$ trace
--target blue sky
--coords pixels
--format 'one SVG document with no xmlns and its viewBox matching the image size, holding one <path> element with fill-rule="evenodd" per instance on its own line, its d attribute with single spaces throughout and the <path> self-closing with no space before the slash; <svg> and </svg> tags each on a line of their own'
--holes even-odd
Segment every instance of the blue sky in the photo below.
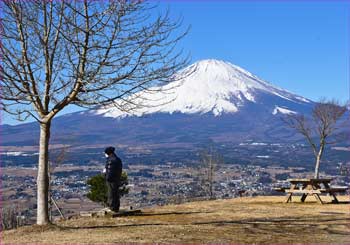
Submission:
<svg viewBox="0 0 350 245">
<path fill-rule="evenodd" d="M 204 1 L 161 1 L 158 11 L 163 12 L 168 6 L 172 17 L 176 18 L 180 16 L 184 17 L 184 25 L 191 25 L 191 30 L 189 34 L 179 45 L 191 54 L 193 62 L 203 59 L 213 58 L 228 61 L 241 67 L 256 75 L 264 80 L 295 93 L 313 100 L 317 100 L 322 97 L 334 98 L 344 102 L 349 99 L 349 65 L 350 1 L 342 1 Z M 8 116 L 3 114 L 3 123 L 13 124 L 17 123 Z M 63 113 L 77 110 L 75 107 L 66 108 Z"/>
<path fill-rule="evenodd" d="M 175 17 L 177 13 L 183 15 L 185 23 L 192 26 L 191 32 L 183 43 L 183 47 L 191 52 L 193 61 L 209 58 L 213 58 L 225 60 L 240 66 L 261 78 L 274 84 L 313 100 L 317 100 L 321 97 L 336 98 L 345 102 L 349 97 L 349 65 L 350 1 L 263 1 L 189 1 L 167 2 Z"/>
</svg>

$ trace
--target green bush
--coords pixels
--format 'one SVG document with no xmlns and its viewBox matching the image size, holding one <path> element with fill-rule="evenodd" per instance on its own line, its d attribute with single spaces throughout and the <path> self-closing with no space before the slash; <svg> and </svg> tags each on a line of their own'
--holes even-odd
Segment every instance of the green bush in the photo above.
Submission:
<svg viewBox="0 0 350 245">
<path fill-rule="evenodd" d="M 106 205 L 107 201 L 107 187 L 105 177 L 102 173 L 92 177 L 87 180 L 87 183 L 90 189 L 89 193 L 87 195 L 88 198 L 93 201 L 96 202 Z M 128 178 L 127 173 L 123 171 L 121 177 L 121 185 L 119 188 L 121 197 L 128 193 L 129 192 L 129 188 L 127 188 L 128 182 Z"/>
</svg>

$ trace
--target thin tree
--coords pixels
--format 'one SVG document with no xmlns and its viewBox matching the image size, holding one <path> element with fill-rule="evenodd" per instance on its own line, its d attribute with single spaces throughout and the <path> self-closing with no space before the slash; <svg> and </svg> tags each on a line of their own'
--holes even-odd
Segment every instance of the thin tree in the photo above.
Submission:
<svg viewBox="0 0 350 245">
<path fill-rule="evenodd" d="M 214 190 L 215 176 L 218 166 L 222 161 L 222 157 L 216 152 L 214 152 L 211 148 L 210 150 L 206 150 L 201 153 L 201 158 L 200 175 L 201 185 L 205 193 L 210 199 L 214 199 L 215 197 Z"/>
<path fill-rule="evenodd" d="M 68 0 L 57 1 L 39 0 L 18 1 L 14 0 L 2 0 L 1 5 L 1 56 L 2 64 L 0 73 L 1 77 L 1 109 L 16 116 L 20 121 L 32 116 L 40 124 L 39 157 L 37 183 L 37 224 L 43 225 L 48 223 L 48 169 L 50 129 L 53 118 L 68 105 L 74 105 L 91 108 L 111 104 L 124 111 L 128 111 L 145 105 L 142 99 L 144 93 L 160 92 L 162 85 L 175 78 L 174 73 L 188 64 L 188 57 L 183 57 L 183 52 L 177 48 L 177 44 L 189 31 L 181 29 L 182 23 L 178 20 L 172 21 L 168 13 L 156 14 L 155 6 L 143 1 L 112 0 L 108 1 Z"/>
<path fill-rule="evenodd" d="M 347 110 L 345 106 L 341 106 L 337 101 L 333 100 L 326 101 L 328 100 L 323 99 L 318 103 L 315 106 L 312 111 L 312 116 L 313 117 L 309 118 L 304 115 L 296 114 L 292 114 L 283 119 L 287 124 L 289 126 L 294 129 L 305 137 L 308 143 L 311 147 L 315 158 L 315 165 L 314 178 L 319 178 L 319 170 L 321 161 L 326 145 L 329 144 L 336 143 L 336 141 L 329 141 L 330 136 L 336 132 L 338 128 L 338 124 L 337 123 L 342 117 Z"/>
<path fill-rule="evenodd" d="M 66 159 L 67 153 L 69 150 L 69 145 L 63 145 L 60 149 L 55 158 L 52 160 L 48 162 L 48 177 L 49 185 L 48 189 L 49 209 L 49 217 L 50 223 L 53 219 L 52 218 L 52 214 L 53 206 L 55 205 L 57 210 L 58 210 L 61 215 L 62 219 L 64 217 L 54 198 L 53 193 L 52 195 L 53 189 L 52 189 L 54 182 L 53 183 L 54 173 L 57 167 L 61 166 Z"/>
</svg>

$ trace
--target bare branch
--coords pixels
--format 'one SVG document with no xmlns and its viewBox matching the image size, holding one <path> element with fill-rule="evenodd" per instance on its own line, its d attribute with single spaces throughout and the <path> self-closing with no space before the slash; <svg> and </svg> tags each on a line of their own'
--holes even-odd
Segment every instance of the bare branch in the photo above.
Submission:
<svg viewBox="0 0 350 245">
<path fill-rule="evenodd" d="M 285 117 L 287 118 L 282 118 L 282 119 L 289 127 L 294 129 L 305 137 L 312 148 L 314 156 L 317 156 L 317 147 L 312 138 L 312 132 L 311 128 L 308 124 L 308 122 L 305 117 L 304 115 L 292 114 L 290 114 Z"/>
<path fill-rule="evenodd" d="M 1 25 L 1 56 L 4 61 L 0 71 L 1 99 L 1 109 L 22 120 L 29 116 L 35 118 L 40 124 L 40 148 L 39 153 L 37 185 L 38 214 L 37 224 L 48 224 L 47 210 L 48 190 L 48 150 L 51 122 L 58 112 L 70 104 L 93 107 L 107 105 L 112 105 L 127 111 L 144 106 L 142 92 L 162 91 L 161 85 L 166 84 L 175 78 L 174 74 L 188 64 L 188 57 L 182 58 L 182 51 L 177 48 L 178 42 L 187 34 L 188 30 L 181 31 L 179 22 L 170 20 L 169 14 L 154 16 L 151 6 L 145 1 L 127 1 L 121 0 L 99 1 L 78 0 L 60 1 L 34 0 L 22 1 L 4 0 L 0 2 L 2 8 Z"/>
<path fill-rule="evenodd" d="M 339 121 L 347 110 L 345 106 L 340 105 L 340 103 L 334 100 L 326 101 L 328 100 L 322 100 L 315 105 L 312 111 L 312 118 L 307 118 L 303 115 L 293 114 L 294 115 L 289 115 L 285 118 L 283 120 L 288 126 L 294 129 L 305 137 L 312 148 L 316 161 L 315 174 L 315 178 L 318 178 L 319 174 L 319 168 L 322 156 L 325 148 L 327 144 L 333 144 L 337 141 L 328 141 L 328 138 L 332 135 L 338 130 L 337 125 Z M 318 142 L 319 142 L 317 146 L 313 140 L 317 138 Z"/>
</svg>

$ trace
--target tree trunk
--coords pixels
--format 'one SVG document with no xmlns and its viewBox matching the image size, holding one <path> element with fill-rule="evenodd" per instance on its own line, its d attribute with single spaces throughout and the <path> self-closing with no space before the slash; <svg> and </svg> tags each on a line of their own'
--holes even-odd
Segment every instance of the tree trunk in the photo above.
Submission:
<svg viewBox="0 0 350 245">
<path fill-rule="evenodd" d="M 37 181 L 37 225 L 44 225 L 49 223 L 48 206 L 48 202 L 49 198 L 48 193 L 49 182 L 48 173 L 48 163 L 49 157 L 48 159 L 49 152 L 48 152 L 50 133 L 51 121 L 40 124 L 40 131 L 39 154 L 38 172 Z"/>
<path fill-rule="evenodd" d="M 324 149 L 324 145 L 322 145 L 321 144 L 320 149 L 316 157 L 315 172 L 314 178 L 318 179 L 319 177 L 319 172 L 320 164 Z"/>
</svg>

